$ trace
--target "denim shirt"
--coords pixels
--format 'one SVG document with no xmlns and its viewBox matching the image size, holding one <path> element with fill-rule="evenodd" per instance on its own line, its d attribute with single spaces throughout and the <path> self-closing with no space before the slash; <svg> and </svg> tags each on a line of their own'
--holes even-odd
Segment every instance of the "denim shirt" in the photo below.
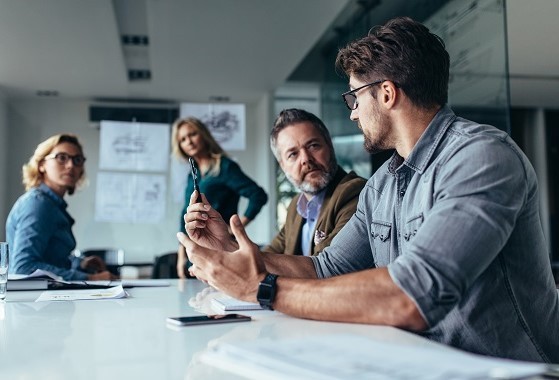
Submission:
<svg viewBox="0 0 559 380">
<path fill-rule="evenodd" d="M 479 354 L 522 360 L 559 363 L 559 299 L 550 267 L 550 261 L 540 221 L 537 181 L 535 173 L 527 158 L 507 134 L 491 126 L 481 125 L 458 117 L 447 107 L 442 107 L 405 160 L 396 153 L 370 178 L 361 194 L 355 215 L 321 254 L 312 258 L 319 277 L 327 277 L 375 267 L 387 267 L 393 280 L 415 303 L 429 327 L 421 334 L 431 339 Z"/>
<path fill-rule="evenodd" d="M 10 249 L 10 258 L 9 273 L 30 274 L 37 269 L 49 271 L 60 276 L 65 280 L 87 280 L 88 274 L 78 269 L 80 260 L 70 255 L 76 244 L 71 228 L 74 223 L 73 219 L 66 210 L 68 204 L 46 185 L 42 184 L 38 187 L 30 190 L 24 194 L 17 200 L 9 214 L 6 224 L 6 234 Z"/>
</svg>

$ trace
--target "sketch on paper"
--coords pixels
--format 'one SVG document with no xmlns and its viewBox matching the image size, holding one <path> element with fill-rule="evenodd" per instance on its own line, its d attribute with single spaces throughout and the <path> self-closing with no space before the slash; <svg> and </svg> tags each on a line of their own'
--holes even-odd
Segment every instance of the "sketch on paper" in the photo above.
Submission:
<svg viewBox="0 0 559 380">
<path fill-rule="evenodd" d="M 142 155 L 146 150 L 146 144 L 147 140 L 145 136 L 135 136 L 130 134 L 126 134 L 118 137 L 112 142 L 112 147 L 117 155 L 125 155 L 135 154 Z"/>
<path fill-rule="evenodd" d="M 180 109 L 180 117 L 195 117 L 199 119 L 207 125 L 212 135 L 224 150 L 244 150 L 246 147 L 245 139 L 246 140 L 245 132 L 246 128 L 245 111 L 245 104 L 220 104 L 210 103 L 206 104 L 196 103 L 182 103 Z"/>
<path fill-rule="evenodd" d="M 170 138 L 170 126 L 166 124 L 102 121 L 101 124 L 99 162 L 99 169 L 104 170 L 119 170 L 164 172 L 168 169 Z"/>
<path fill-rule="evenodd" d="M 128 173 L 121 173 L 99 172 L 97 176 L 95 211 L 95 221 L 138 223 L 147 223 L 151 224 L 161 222 L 165 216 L 166 184 L 165 175 L 159 175 Z"/>
</svg>

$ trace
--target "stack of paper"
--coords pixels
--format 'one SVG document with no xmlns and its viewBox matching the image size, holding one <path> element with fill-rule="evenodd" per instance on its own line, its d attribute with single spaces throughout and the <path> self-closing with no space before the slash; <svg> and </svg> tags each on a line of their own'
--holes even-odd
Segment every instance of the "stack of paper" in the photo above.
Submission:
<svg viewBox="0 0 559 380">
<path fill-rule="evenodd" d="M 220 311 L 230 311 L 253 310 L 260 310 L 263 308 L 259 304 L 250 302 L 243 301 L 227 296 L 217 298 L 213 298 L 211 301 L 214 308 Z"/>
<path fill-rule="evenodd" d="M 517 379 L 544 373 L 546 369 L 545 365 L 492 358 L 471 354 L 454 349 L 430 348 L 423 346 L 410 346 L 376 341 L 362 336 L 344 334 L 273 340 L 262 339 L 250 342 L 218 344 L 202 354 L 201 360 L 206 363 L 254 379 L 330 379 L 427 380 L 509 379 Z M 317 353 L 323 358 L 328 360 L 319 360 Z"/>
<path fill-rule="evenodd" d="M 31 275 L 11 274 L 8 275 L 8 280 L 7 289 L 11 291 L 18 290 L 43 290 L 48 289 L 49 282 L 64 282 L 61 277 L 57 276 L 50 272 L 37 269 Z"/>
</svg>

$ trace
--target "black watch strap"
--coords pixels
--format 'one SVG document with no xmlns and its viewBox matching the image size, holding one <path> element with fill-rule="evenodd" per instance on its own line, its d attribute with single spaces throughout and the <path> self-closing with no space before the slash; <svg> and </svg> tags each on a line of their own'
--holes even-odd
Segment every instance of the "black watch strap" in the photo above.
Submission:
<svg viewBox="0 0 559 380">
<path fill-rule="evenodd" d="M 257 295 L 257 299 L 261 307 L 269 310 L 273 310 L 272 304 L 273 304 L 276 294 L 276 282 L 278 275 L 268 273 L 264 279 L 259 284 Z"/>
</svg>

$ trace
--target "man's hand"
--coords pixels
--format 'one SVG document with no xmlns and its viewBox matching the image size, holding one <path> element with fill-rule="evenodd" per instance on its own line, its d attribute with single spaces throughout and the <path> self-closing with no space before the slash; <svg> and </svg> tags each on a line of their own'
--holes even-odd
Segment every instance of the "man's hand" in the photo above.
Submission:
<svg viewBox="0 0 559 380">
<path fill-rule="evenodd" d="M 184 247 L 180 244 L 177 253 L 177 265 L 176 263 L 178 278 L 183 279 L 187 278 L 187 276 L 185 272 L 186 262 L 186 255 Z"/>
<path fill-rule="evenodd" d="M 198 244 L 182 233 L 176 234 L 180 242 L 184 247 L 192 264 L 191 271 L 196 277 L 229 295 L 238 299 L 255 302 L 259 283 L 265 277 L 266 269 L 262 256 L 257 245 L 250 241 L 237 214 L 231 218 L 231 229 L 238 242 L 238 249 L 232 252 L 220 249 L 212 249 Z"/>
<path fill-rule="evenodd" d="M 191 196 L 190 200 L 190 204 L 184 217 L 186 232 L 191 240 L 195 242 L 199 245 L 208 248 L 222 250 L 222 249 L 231 251 L 237 249 L 237 245 L 231 237 L 227 225 L 220 214 L 216 210 L 211 207 L 204 194 L 201 194 L 202 198 L 202 203 L 196 203 L 198 192 L 194 191 Z"/>
</svg>

